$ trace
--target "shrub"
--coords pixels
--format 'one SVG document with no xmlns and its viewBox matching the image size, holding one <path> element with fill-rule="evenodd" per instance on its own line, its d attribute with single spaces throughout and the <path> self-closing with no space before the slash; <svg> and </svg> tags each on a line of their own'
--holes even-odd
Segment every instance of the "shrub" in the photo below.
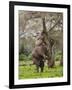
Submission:
<svg viewBox="0 0 72 90">
<path fill-rule="evenodd" d="M 61 60 L 61 55 L 57 55 L 55 58 L 56 61 Z"/>
<path fill-rule="evenodd" d="M 31 52 L 28 56 L 28 60 L 32 60 L 32 55 Z"/>
<path fill-rule="evenodd" d="M 55 55 L 55 60 L 57 61 L 61 60 L 62 55 L 61 51 L 57 51 Z"/>
<path fill-rule="evenodd" d="M 20 54 L 19 56 L 19 60 L 24 61 L 22 60 L 27 60 L 27 56 L 23 54 Z"/>
</svg>

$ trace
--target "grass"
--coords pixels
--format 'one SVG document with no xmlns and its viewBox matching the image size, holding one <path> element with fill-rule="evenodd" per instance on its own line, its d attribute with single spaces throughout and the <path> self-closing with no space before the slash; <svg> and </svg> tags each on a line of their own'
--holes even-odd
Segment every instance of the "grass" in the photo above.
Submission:
<svg viewBox="0 0 72 90">
<path fill-rule="evenodd" d="M 44 72 L 40 73 L 41 72 L 37 73 L 36 70 L 36 69 L 35 65 L 30 65 L 32 66 L 27 65 L 29 66 L 24 66 L 20 65 L 19 68 L 19 79 L 29 79 L 42 78 L 49 78 L 58 77 L 62 77 L 63 75 L 63 68 L 64 67 L 57 65 L 53 68 L 48 68 L 46 65 L 44 68 Z"/>
</svg>

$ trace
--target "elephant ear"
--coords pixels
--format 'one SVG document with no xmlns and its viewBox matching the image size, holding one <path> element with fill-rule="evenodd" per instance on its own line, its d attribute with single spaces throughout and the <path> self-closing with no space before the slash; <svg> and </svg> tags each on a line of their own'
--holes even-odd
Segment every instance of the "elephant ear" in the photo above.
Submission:
<svg viewBox="0 0 72 90">
<path fill-rule="evenodd" d="M 42 40 L 38 40 L 40 39 L 36 40 L 35 44 L 36 46 L 40 46 L 42 44 Z"/>
</svg>

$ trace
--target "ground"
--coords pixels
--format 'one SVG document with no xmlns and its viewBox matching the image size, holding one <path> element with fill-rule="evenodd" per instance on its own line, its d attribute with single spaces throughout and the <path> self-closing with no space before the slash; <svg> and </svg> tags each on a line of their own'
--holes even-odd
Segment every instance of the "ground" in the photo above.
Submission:
<svg viewBox="0 0 72 90">
<path fill-rule="evenodd" d="M 49 78 L 58 77 L 62 77 L 63 75 L 63 67 L 59 65 L 57 65 L 52 68 L 48 68 L 47 64 L 46 66 L 45 64 L 44 71 L 45 72 L 39 73 L 41 72 L 37 73 L 36 70 L 36 69 L 35 65 L 19 65 L 19 79 L 28 79 L 41 78 Z"/>
</svg>

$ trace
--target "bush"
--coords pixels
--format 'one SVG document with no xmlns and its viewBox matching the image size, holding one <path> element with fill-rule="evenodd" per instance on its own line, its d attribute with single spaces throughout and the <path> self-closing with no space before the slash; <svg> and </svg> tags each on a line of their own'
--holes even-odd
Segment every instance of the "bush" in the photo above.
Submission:
<svg viewBox="0 0 72 90">
<path fill-rule="evenodd" d="M 19 56 L 19 60 L 24 61 L 22 60 L 27 60 L 27 56 L 23 54 L 20 54 Z"/>
<path fill-rule="evenodd" d="M 57 55 L 55 58 L 56 62 L 57 61 L 61 60 L 61 55 Z"/>
<path fill-rule="evenodd" d="M 32 60 L 32 55 L 31 52 L 28 56 L 28 60 Z"/>
<path fill-rule="evenodd" d="M 57 61 L 61 60 L 62 55 L 61 51 L 57 51 L 55 55 L 55 60 Z"/>
</svg>

